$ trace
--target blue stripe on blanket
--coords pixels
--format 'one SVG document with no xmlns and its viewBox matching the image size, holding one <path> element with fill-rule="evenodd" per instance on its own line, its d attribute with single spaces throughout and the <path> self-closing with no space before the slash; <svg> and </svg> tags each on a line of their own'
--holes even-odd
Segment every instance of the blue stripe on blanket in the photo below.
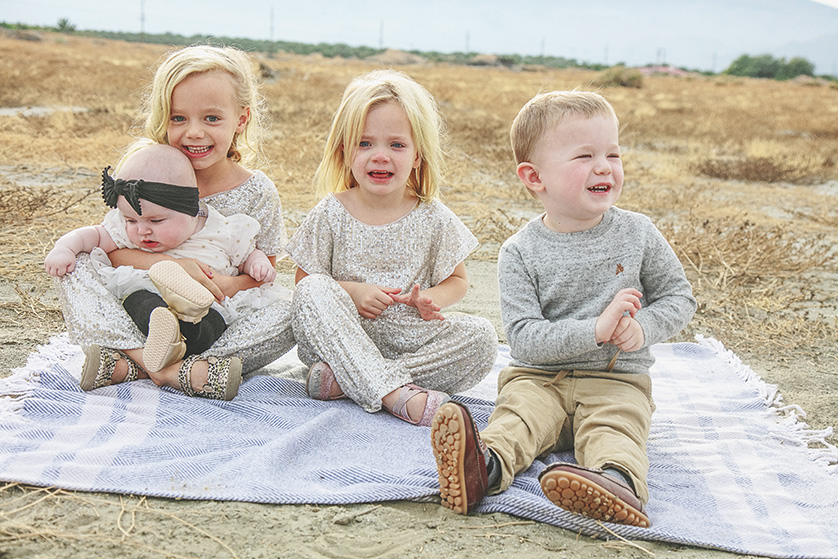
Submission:
<svg viewBox="0 0 838 559">
<path fill-rule="evenodd" d="M 74 489 L 194 499 L 235 500 L 283 504 L 298 503 L 339 504 L 407 499 L 429 500 L 437 497 L 436 472 L 429 442 L 429 429 L 411 426 L 385 413 L 368 414 L 348 400 L 321 402 L 306 398 L 302 384 L 293 379 L 301 368 L 287 358 L 266 369 L 285 378 L 258 374 L 245 381 L 236 400 L 226 403 L 190 398 L 143 380 L 83 393 L 77 383 L 83 358 L 80 350 L 60 336 L 31 356 L 26 366 L 0 382 L 0 480 Z M 606 538 L 611 531 L 625 538 L 654 540 L 774 557 L 828 558 L 838 556 L 838 535 L 833 526 L 838 510 L 838 451 L 823 440 L 832 430 L 814 431 L 804 425 L 800 408 L 784 406 L 775 387 L 765 384 L 716 341 L 700 339 L 698 344 L 663 344 L 653 347 L 657 362 L 653 370 L 656 410 L 649 442 L 651 500 L 647 508 L 652 524 L 651 530 L 601 523 L 561 511 L 543 497 L 536 476 L 552 460 L 573 460 L 570 453 L 555 454 L 533 464 L 505 493 L 485 498 L 477 512 L 503 512 Z M 492 411 L 498 370 L 508 361 L 508 349 L 502 348 L 494 371 L 481 385 L 455 398 L 467 404 L 482 428 Z M 820 442 L 820 451 L 810 448 L 810 442 Z"/>
</svg>

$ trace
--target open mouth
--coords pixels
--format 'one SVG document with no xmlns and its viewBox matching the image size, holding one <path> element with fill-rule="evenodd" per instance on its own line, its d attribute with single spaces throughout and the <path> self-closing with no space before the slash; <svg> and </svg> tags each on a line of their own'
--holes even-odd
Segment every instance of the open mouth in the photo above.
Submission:
<svg viewBox="0 0 838 559">
<path fill-rule="evenodd" d="M 375 179 L 386 179 L 394 176 L 394 173 L 387 171 L 372 171 L 367 174 L 371 177 Z"/>
<path fill-rule="evenodd" d="M 191 154 L 199 155 L 207 153 L 211 150 L 211 146 L 184 146 L 185 150 Z"/>
<path fill-rule="evenodd" d="M 607 185 L 599 185 L 588 188 L 589 191 L 596 193 L 606 193 L 611 190 L 611 186 Z"/>
</svg>

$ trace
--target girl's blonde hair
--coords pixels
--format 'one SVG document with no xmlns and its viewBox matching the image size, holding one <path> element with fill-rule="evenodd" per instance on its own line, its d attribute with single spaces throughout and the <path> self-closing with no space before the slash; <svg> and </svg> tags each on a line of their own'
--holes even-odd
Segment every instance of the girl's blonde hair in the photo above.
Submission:
<svg viewBox="0 0 838 559">
<path fill-rule="evenodd" d="M 441 142 L 445 132 L 445 126 L 436 101 L 426 89 L 404 73 L 392 70 L 376 70 L 356 78 L 347 86 L 338 109 L 334 117 L 322 160 L 315 173 L 314 179 L 316 192 L 321 197 L 358 186 L 350 170 L 364 129 L 366 118 L 371 109 L 384 103 L 393 102 L 398 104 L 404 111 L 410 124 L 412 135 L 420 162 L 419 168 L 413 169 L 408 179 L 408 186 L 423 201 L 428 201 L 437 197 L 443 180 L 444 154 Z"/>
<path fill-rule="evenodd" d="M 168 143 L 167 132 L 171 111 L 172 93 L 176 86 L 189 77 L 198 74 L 215 71 L 225 71 L 232 79 L 234 100 L 241 108 L 250 108 L 250 116 L 242 132 L 235 135 L 227 154 L 233 161 L 247 166 L 253 163 L 260 154 L 259 136 L 263 129 L 263 99 L 260 93 L 252 62 L 245 52 L 232 47 L 217 47 L 206 45 L 194 45 L 169 53 L 156 70 L 150 89 L 145 96 L 142 112 L 145 136 L 129 147 L 128 152 L 122 159 L 139 149 L 150 140 L 157 143 Z"/>
</svg>

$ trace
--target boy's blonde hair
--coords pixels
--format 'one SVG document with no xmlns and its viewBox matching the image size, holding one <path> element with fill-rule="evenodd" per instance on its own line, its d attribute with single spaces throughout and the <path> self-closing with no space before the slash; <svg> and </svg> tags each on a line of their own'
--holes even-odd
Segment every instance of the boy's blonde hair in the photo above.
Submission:
<svg viewBox="0 0 838 559">
<path fill-rule="evenodd" d="M 404 111 L 410 124 L 412 135 L 420 162 L 419 168 L 413 169 L 408 180 L 408 186 L 423 202 L 437 197 L 443 178 L 444 155 L 442 145 L 444 124 L 435 99 L 426 89 L 404 73 L 391 70 L 377 70 L 355 78 L 347 87 L 334 117 L 322 160 L 315 173 L 314 181 L 317 194 L 322 197 L 330 193 L 347 190 L 357 185 L 352 175 L 351 166 L 356 153 L 368 113 L 375 107 L 388 102 L 397 103 Z"/>
<path fill-rule="evenodd" d="M 171 111 L 171 101 L 174 88 L 188 77 L 212 71 L 222 71 L 231 76 L 235 101 L 241 108 L 250 108 L 250 116 L 242 132 L 235 135 L 227 154 L 233 161 L 248 166 L 260 155 L 258 135 L 262 132 L 263 111 L 262 106 L 264 102 L 259 90 L 252 62 L 245 52 L 232 47 L 217 47 L 206 45 L 194 45 L 169 53 L 156 70 L 150 90 L 145 97 L 143 106 L 144 132 L 146 138 L 158 143 L 168 143 L 167 132 Z M 147 142 L 141 138 L 136 145 L 130 147 L 127 156 Z"/>
<path fill-rule="evenodd" d="M 612 117 L 618 122 L 616 114 L 610 103 L 601 95 L 594 92 L 572 91 L 554 91 L 537 95 L 523 106 L 514 120 L 510 130 L 510 136 L 512 147 L 517 163 L 530 162 L 538 142 L 552 129 L 568 116 L 579 116 L 587 118 L 598 116 Z"/>
</svg>

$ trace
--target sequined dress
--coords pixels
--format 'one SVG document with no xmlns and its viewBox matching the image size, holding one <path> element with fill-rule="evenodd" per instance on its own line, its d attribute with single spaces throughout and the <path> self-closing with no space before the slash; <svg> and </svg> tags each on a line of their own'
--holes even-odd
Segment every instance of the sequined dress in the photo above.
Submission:
<svg viewBox="0 0 838 559">
<path fill-rule="evenodd" d="M 369 412 L 380 410 L 382 397 L 406 383 L 414 383 L 422 387 L 452 393 L 468 389 L 485 377 L 494 362 L 497 350 L 497 334 L 487 319 L 469 315 L 447 314 L 444 321 L 422 319 L 415 308 L 401 304 L 391 305 L 375 319 L 361 318 L 349 294 L 336 282 L 345 281 L 367 283 L 409 291 L 415 283 L 425 290 L 448 278 L 479 243 L 460 220 L 439 201 L 420 203 L 408 214 L 388 225 L 368 225 L 354 218 L 334 195 L 329 195 L 311 211 L 285 248 L 291 257 L 308 275 L 295 287 L 293 325 L 300 359 L 309 366 L 318 361 L 328 362 L 345 394 Z"/>
<path fill-rule="evenodd" d="M 78 255 L 75 270 L 55 282 L 71 342 L 84 346 L 96 344 L 117 349 L 132 349 L 144 346 L 145 338 L 122 307 L 120 300 L 106 289 L 88 255 L 83 253 Z M 251 372 L 273 361 L 293 347 L 294 341 L 291 325 L 291 301 L 279 299 L 270 304 L 238 318 L 204 355 L 209 356 L 237 356 L 242 359 L 244 372 Z M 202 199 L 223 215 L 246 214 L 257 220 L 262 227 L 256 237 L 256 246 L 269 255 L 285 256 L 283 248 L 287 238 L 282 218 L 280 201 L 275 185 L 263 172 L 255 171 L 249 179 L 237 187 Z"/>
</svg>

